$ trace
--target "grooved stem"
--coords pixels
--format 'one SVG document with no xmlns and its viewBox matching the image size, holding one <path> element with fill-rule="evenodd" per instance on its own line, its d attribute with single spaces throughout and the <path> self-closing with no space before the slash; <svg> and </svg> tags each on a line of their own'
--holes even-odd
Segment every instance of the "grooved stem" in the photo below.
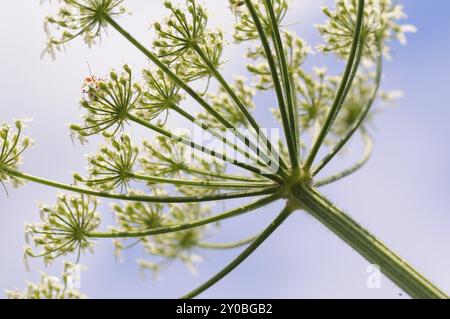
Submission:
<svg viewBox="0 0 450 319">
<path fill-rule="evenodd" d="M 369 262 L 378 265 L 382 273 L 386 276 L 413 298 L 428 299 L 448 299 L 447 295 L 419 273 L 401 258 L 392 251 L 384 244 L 362 227 L 349 216 L 335 206 L 319 193 L 313 189 L 305 186 L 298 186 L 295 190 L 295 198 L 302 207 L 325 226 L 348 244 Z"/>
</svg>

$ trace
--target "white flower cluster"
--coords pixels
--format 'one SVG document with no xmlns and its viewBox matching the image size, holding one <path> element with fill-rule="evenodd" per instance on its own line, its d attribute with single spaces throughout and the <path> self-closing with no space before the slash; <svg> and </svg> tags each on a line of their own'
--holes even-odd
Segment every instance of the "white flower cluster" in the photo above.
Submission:
<svg viewBox="0 0 450 319">
<path fill-rule="evenodd" d="M 86 250 L 92 250 L 94 243 L 86 235 L 100 226 L 100 215 L 97 211 L 98 202 L 94 198 L 81 195 L 77 197 L 72 197 L 65 195 L 59 195 L 55 207 L 41 206 L 41 223 L 26 225 L 26 229 L 25 234 L 27 243 L 33 242 L 37 248 L 41 249 L 39 253 L 34 253 L 31 247 L 25 248 L 24 258 L 27 265 L 27 257 L 43 257 L 45 263 L 49 264 L 58 257 L 66 255 L 70 253 L 77 253 L 79 258 L 80 254 Z"/>
<path fill-rule="evenodd" d="M 133 171 L 134 165 L 137 159 L 139 152 L 139 148 L 133 145 L 129 136 L 123 133 L 119 138 L 111 138 L 108 142 L 109 146 L 102 146 L 97 154 L 88 157 L 90 178 L 83 178 L 77 174 L 74 177 L 76 181 L 86 184 L 88 187 L 100 190 L 116 190 L 118 187 L 123 192 L 128 190 L 130 175 Z"/>
<path fill-rule="evenodd" d="M 6 293 L 8 299 L 84 299 L 87 297 L 78 291 L 75 287 L 71 287 L 72 276 L 75 276 L 74 272 L 81 267 L 69 262 L 65 262 L 63 270 L 60 278 L 50 276 L 46 274 L 42 274 L 39 283 L 28 283 L 26 288 L 23 290 L 7 290 Z"/>
<path fill-rule="evenodd" d="M 168 117 L 169 112 L 174 106 L 178 106 L 184 97 L 180 91 L 180 87 L 169 77 L 162 71 L 158 69 L 153 70 L 144 70 L 145 91 L 144 89 L 136 113 L 139 117 L 151 121 L 155 119 L 162 114 L 164 114 L 164 124 Z M 179 63 L 174 69 L 176 74 L 180 75 L 182 67 Z"/>
<path fill-rule="evenodd" d="M 406 24 L 399 24 L 398 21 L 407 18 L 402 6 L 391 0 L 367 0 L 365 4 L 364 16 L 364 20 L 361 37 L 364 44 L 363 57 L 370 60 L 375 60 L 378 50 L 379 43 L 381 44 L 383 53 L 387 56 L 390 51 L 388 45 L 390 41 L 396 39 L 402 44 L 406 43 L 406 33 L 417 31 L 414 26 Z M 319 48 L 323 51 L 336 53 L 339 57 L 346 58 L 349 54 L 352 38 L 355 28 L 355 24 L 358 4 L 358 0 L 335 0 L 335 9 L 331 10 L 326 7 L 322 9 L 328 19 L 323 25 L 316 25 L 326 43 Z"/>
<path fill-rule="evenodd" d="M 122 6 L 123 0 L 58 0 L 61 4 L 56 15 L 46 17 L 44 27 L 48 36 L 48 41 L 46 49 L 44 50 L 43 55 L 48 54 L 55 58 L 56 51 L 60 51 L 66 43 L 78 37 L 82 37 L 86 44 L 90 46 L 94 44 L 97 38 L 101 37 L 103 29 L 106 27 L 105 15 L 112 17 L 116 17 L 126 13 L 126 9 Z M 56 36 L 52 35 L 55 30 L 60 34 Z"/>
<path fill-rule="evenodd" d="M 215 68 L 220 65 L 224 42 L 223 35 L 221 30 L 210 30 L 207 26 L 208 18 L 206 10 L 194 0 L 188 0 L 185 7 L 177 7 L 170 1 L 165 1 L 164 5 L 170 12 L 169 17 L 165 19 L 163 23 L 156 23 L 155 28 L 157 37 L 153 43 L 154 48 L 157 50 L 158 56 L 170 65 L 176 62 L 181 65 L 182 77 L 187 81 L 191 81 L 199 79 L 203 77 L 212 77 L 211 70 L 205 61 L 205 57 Z M 201 51 L 203 56 L 199 56 L 199 51 Z"/>
<path fill-rule="evenodd" d="M 245 5 L 242 1 L 233 0 L 229 0 L 231 8 L 238 18 L 235 28 L 234 37 L 235 41 L 240 42 L 259 39 L 259 37 L 257 29 L 253 20 Z M 258 1 L 253 1 L 256 13 L 260 20 L 263 28 L 266 32 L 268 36 L 271 36 L 272 25 L 264 0 L 256 0 Z M 288 11 L 290 1 L 286 0 L 272 0 L 277 22 L 279 26 L 280 26 Z"/>
<path fill-rule="evenodd" d="M 223 87 L 219 87 L 218 92 L 208 94 L 207 98 L 213 108 L 235 128 L 244 127 L 248 125 L 240 110 L 238 109 L 233 101 L 224 89 Z M 236 95 L 242 103 L 244 105 L 251 111 L 253 111 L 255 107 L 253 100 L 256 91 L 246 84 L 246 79 L 243 77 L 237 77 L 234 84 L 231 86 Z M 209 126 L 207 127 L 218 129 L 226 129 L 210 114 L 206 112 L 198 113 L 198 120 Z"/>
<path fill-rule="evenodd" d="M 18 169 L 22 161 L 22 155 L 25 150 L 32 145 L 32 141 L 30 138 L 21 136 L 24 125 L 23 121 L 16 120 L 13 128 L 6 123 L 0 126 L 0 182 L 5 187 L 5 183 L 9 182 L 16 186 L 22 185 L 23 181 L 9 175 L 4 169 Z"/>
<path fill-rule="evenodd" d="M 282 34 L 288 71 L 294 80 L 296 82 L 302 70 L 302 66 L 312 49 L 308 46 L 304 40 L 295 34 L 290 32 L 283 32 Z M 259 90 L 266 90 L 273 89 L 273 78 L 262 47 L 258 47 L 254 50 L 249 50 L 247 55 L 254 63 L 247 65 L 247 69 L 254 75 L 256 82 L 256 88 Z M 275 61 L 276 57 L 274 57 Z"/>
<path fill-rule="evenodd" d="M 115 205 L 113 207 L 118 226 L 117 231 L 133 231 L 157 229 L 158 227 L 183 224 L 192 221 L 197 221 L 210 215 L 210 209 L 197 203 L 185 204 L 167 204 L 167 205 L 156 203 L 129 203 L 123 206 Z M 207 234 L 210 227 L 204 226 L 181 231 L 143 237 L 139 241 L 143 247 L 145 252 L 153 257 L 153 260 L 139 260 L 138 262 L 141 267 L 146 269 L 150 269 L 157 274 L 172 261 L 178 260 L 184 263 L 191 271 L 195 271 L 194 264 L 202 259 L 196 250 L 199 250 L 198 245 Z M 121 256 L 121 251 L 125 248 L 123 241 L 117 240 L 115 242 L 117 256 Z M 158 190 L 156 193 L 161 194 Z"/>
<path fill-rule="evenodd" d="M 224 172 L 225 168 L 222 162 L 204 154 L 199 154 L 193 151 L 187 146 L 178 142 L 177 140 L 164 136 L 158 136 L 153 143 L 146 141 L 143 144 L 143 151 L 145 152 L 140 158 L 141 166 L 146 175 L 157 176 L 168 178 L 197 178 L 201 180 L 213 180 L 214 176 Z M 194 188 L 197 194 L 207 191 L 210 192 L 217 191 L 217 189 L 200 188 Z M 177 190 L 185 193 L 189 193 L 190 186 L 185 186 L 177 185 Z"/>
<path fill-rule="evenodd" d="M 331 106 L 338 86 L 342 77 L 327 75 L 326 68 L 314 68 L 312 72 L 308 73 L 302 70 L 297 73 L 298 77 L 295 82 L 298 94 L 297 103 L 299 126 L 304 133 L 309 132 L 311 136 L 322 125 Z M 375 104 L 382 101 L 384 105 L 392 102 L 395 98 L 391 92 L 380 91 L 376 92 L 376 74 L 370 68 L 362 67 L 360 72 L 356 75 L 352 85 L 337 117 L 332 129 L 324 143 L 330 145 L 345 134 L 357 121 L 363 110 L 369 104 Z M 375 115 L 379 112 L 379 108 L 373 108 L 369 113 L 364 120 L 361 129 L 367 128 L 366 123 L 372 121 Z M 272 109 L 274 115 L 278 120 L 282 120 L 278 109 Z"/>
</svg>

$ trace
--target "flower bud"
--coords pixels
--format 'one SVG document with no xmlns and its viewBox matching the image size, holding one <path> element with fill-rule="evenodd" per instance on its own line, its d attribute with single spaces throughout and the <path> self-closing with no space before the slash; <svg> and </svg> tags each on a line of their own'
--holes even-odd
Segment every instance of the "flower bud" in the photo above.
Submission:
<svg viewBox="0 0 450 319">
<path fill-rule="evenodd" d="M 118 76 L 116 72 L 112 71 L 110 73 L 110 77 L 113 81 L 117 81 L 118 80 Z"/>
</svg>

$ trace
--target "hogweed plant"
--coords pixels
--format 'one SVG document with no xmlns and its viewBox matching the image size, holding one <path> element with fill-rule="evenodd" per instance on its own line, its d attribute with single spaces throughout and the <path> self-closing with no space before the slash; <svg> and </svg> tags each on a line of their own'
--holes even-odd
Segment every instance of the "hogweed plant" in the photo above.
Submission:
<svg viewBox="0 0 450 319">
<path fill-rule="evenodd" d="M 55 205 L 41 207 L 41 223 L 26 226 L 26 236 L 35 245 L 25 249 L 25 257 L 41 257 L 47 264 L 72 252 L 79 256 L 92 248 L 98 239 L 113 239 L 118 257 L 124 249 L 140 244 L 151 258 L 139 260 L 140 266 L 157 274 L 173 260 L 179 260 L 194 270 L 202 249 L 225 249 L 247 246 L 238 256 L 209 280 L 183 297 L 196 297 L 227 275 L 256 250 L 294 212 L 303 211 L 314 217 L 370 262 L 379 266 L 383 273 L 413 298 L 447 298 L 445 294 L 319 192 L 319 188 L 348 176 L 362 167 L 369 159 L 372 147 L 369 122 L 377 112 L 373 105 L 390 99 L 390 93 L 379 91 L 383 59 L 390 56 L 390 43 L 396 40 L 405 43 L 405 33 L 415 31 L 414 27 L 399 22 L 406 17 L 401 6 L 392 0 L 336 0 L 333 8 L 322 8 L 327 20 L 317 28 L 324 42 L 314 53 L 334 55 L 336 59 L 346 61 L 341 76 L 330 76 L 325 68 L 306 69 L 303 64 L 313 50 L 302 38 L 286 29 L 283 22 L 290 5 L 289 0 L 229 0 L 229 6 L 236 18 L 233 37 L 236 43 L 247 46 L 249 80 L 239 76 L 232 83 L 221 74 L 225 62 L 221 54 L 227 44 L 223 30 L 208 26 L 208 12 L 197 0 L 189 0 L 180 4 L 164 1 L 167 17 L 153 26 L 156 36 L 151 45 L 139 42 L 117 22 L 127 11 L 122 0 L 59 0 L 56 14 L 45 19 L 45 27 L 50 37 L 44 53 L 52 56 L 78 37 L 91 46 L 106 34 L 106 30 L 115 30 L 151 62 L 151 66 L 138 73 L 127 65 L 103 78 L 89 77 L 85 80 L 80 104 L 85 114 L 81 122 L 70 126 L 72 135 L 83 141 L 100 134 L 106 139 L 97 154 L 89 156 L 87 173 L 75 173 L 73 184 L 68 185 L 27 174 L 19 170 L 22 154 L 31 144 L 31 140 L 22 136 L 22 124 L 19 120 L 13 128 L 6 124 L 1 128 L 0 180 L 3 185 L 33 182 L 71 193 L 59 196 Z M 276 201 L 284 201 L 285 207 L 269 225 L 255 236 L 232 243 L 211 243 L 206 241 L 208 234 L 220 228 L 218 222 L 260 209 Z M 332 176 L 319 179 L 319 175 L 355 135 L 360 135 L 366 146 L 365 155 L 349 168 Z M 274 92 L 277 108 L 270 111 L 267 104 L 259 106 L 265 113 L 272 112 L 281 124 L 283 139 L 270 138 L 254 117 L 254 95 L 264 91 Z M 80 297 L 80 293 L 64 290 L 45 276 L 41 284 L 29 286 L 25 292 L 10 292 L 9 297 Z M 170 129 L 168 124 L 175 114 L 215 140 L 214 146 L 188 134 Z M 106 232 L 100 232 L 99 199 L 115 199 L 112 209 L 117 222 Z M 142 126 L 158 136 L 137 146 L 125 131 L 131 125 Z M 219 214 L 212 214 L 212 204 L 238 198 L 248 200 L 245 204 Z M 186 105 L 188 100 L 196 102 L 203 111 L 194 115 Z M 217 83 L 218 92 L 211 92 L 210 82 Z"/>
</svg>

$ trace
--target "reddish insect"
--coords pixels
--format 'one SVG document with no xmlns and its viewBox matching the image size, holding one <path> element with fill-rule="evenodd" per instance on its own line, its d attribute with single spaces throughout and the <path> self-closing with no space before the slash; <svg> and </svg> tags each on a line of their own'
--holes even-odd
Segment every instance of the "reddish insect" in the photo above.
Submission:
<svg viewBox="0 0 450 319">
<path fill-rule="evenodd" d="M 89 100 L 93 100 L 95 97 L 100 88 L 100 83 L 104 82 L 104 79 L 97 77 L 94 74 L 93 76 L 90 68 L 89 66 L 90 75 L 83 80 L 82 88 L 82 92 Z"/>
</svg>

